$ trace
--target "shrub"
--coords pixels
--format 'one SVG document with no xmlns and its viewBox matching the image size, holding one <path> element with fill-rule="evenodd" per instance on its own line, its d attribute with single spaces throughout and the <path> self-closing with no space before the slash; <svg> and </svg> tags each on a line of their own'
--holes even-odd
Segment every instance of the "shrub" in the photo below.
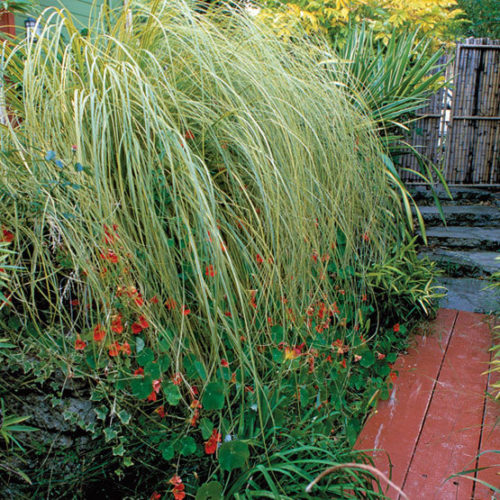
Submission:
<svg viewBox="0 0 500 500">
<path fill-rule="evenodd" d="M 292 37 L 303 29 L 311 35 L 321 32 L 327 34 L 335 45 L 342 45 L 352 29 L 352 24 L 364 21 L 373 29 L 376 39 L 387 44 L 395 32 L 399 34 L 418 28 L 421 34 L 440 42 L 451 38 L 458 23 L 457 17 L 462 11 L 458 9 L 456 0 L 421 0 L 409 2 L 400 0 L 389 0 L 382 2 L 374 0 L 328 0 L 321 2 L 310 0 L 268 0 L 263 3 L 265 7 L 259 16 L 274 27 L 281 36 Z"/>
</svg>

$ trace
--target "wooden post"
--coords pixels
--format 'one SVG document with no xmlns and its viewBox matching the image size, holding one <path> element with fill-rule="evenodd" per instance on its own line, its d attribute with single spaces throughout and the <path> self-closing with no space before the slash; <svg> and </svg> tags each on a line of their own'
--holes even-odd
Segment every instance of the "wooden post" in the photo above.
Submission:
<svg viewBox="0 0 500 500">
<path fill-rule="evenodd" d="M 14 13 L 2 10 L 0 12 L 0 31 L 8 34 L 10 37 L 15 38 L 16 33 Z"/>
<path fill-rule="evenodd" d="M 2 44 L 9 43 L 8 38 L 14 40 L 16 33 L 15 20 L 14 13 L 0 9 L 0 31 L 8 35 L 2 37 Z M 9 108 L 5 99 L 5 93 L 4 86 L 8 81 L 4 76 L 4 79 L 0 81 L 0 123 L 5 124 L 12 121 L 13 119 L 9 112 Z"/>
</svg>

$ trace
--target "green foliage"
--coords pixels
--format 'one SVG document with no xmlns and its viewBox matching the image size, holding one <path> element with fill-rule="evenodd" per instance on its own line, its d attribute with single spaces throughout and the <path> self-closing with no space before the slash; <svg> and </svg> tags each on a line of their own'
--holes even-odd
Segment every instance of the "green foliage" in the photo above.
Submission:
<svg viewBox="0 0 500 500">
<path fill-rule="evenodd" d="M 85 383 L 96 419 L 89 422 L 65 408 L 63 417 L 93 438 L 92 463 L 101 464 L 54 481 L 58 493 L 117 475 L 116 496 L 165 488 L 166 479 L 181 475 L 188 494 L 215 495 L 220 483 L 227 498 L 295 495 L 327 464 L 347 458 L 344 450 L 353 444 L 367 410 L 380 398 L 387 398 L 395 373 L 390 368 L 413 320 L 429 308 L 433 293 L 415 256 L 415 246 L 406 243 L 400 227 L 405 225 L 400 196 L 408 197 L 382 147 L 362 98 L 354 100 L 333 71 L 324 70 L 333 55 L 303 40 L 290 46 L 242 14 L 199 16 L 180 2 L 152 3 L 134 9 L 131 24 L 125 12 L 103 10 L 94 27 L 82 35 L 66 14 L 49 10 L 39 40 L 8 48 L 9 95 L 20 125 L 1 130 L 0 196 L 5 209 L 0 222 L 9 235 L 12 264 L 24 268 L 11 275 L 12 306 L 1 311 L 0 321 L 13 351 L 7 350 L 12 370 L 54 387 L 53 408 L 64 406 L 57 380 L 63 375 Z M 316 490 L 327 499 L 351 490 L 373 498 L 370 477 L 343 470 Z M 49 487 L 41 469 L 35 479 L 40 492 Z M 377 316 L 379 299 L 385 304 L 383 323 Z"/>
<path fill-rule="evenodd" d="M 426 258 L 422 259 L 418 258 L 416 253 L 417 237 L 411 238 L 407 233 L 405 240 L 397 244 L 392 248 L 388 259 L 381 265 L 374 266 L 373 270 L 369 273 L 368 278 L 380 295 L 386 297 L 385 301 L 381 300 L 380 304 L 388 304 L 389 309 L 395 309 L 397 316 L 401 317 L 417 308 L 419 308 L 428 314 L 431 312 L 436 298 L 444 296 L 444 288 L 436 285 L 433 278 L 438 274 L 435 263 Z"/>
<path fill-rule="evenodd" d="M 2 0 L 0 3 L 0 10 L 3 10 L 15 13 L 33 13 L 34 8 L 37 6 L 38 2 L 37 0 Z"/>
<path fill-rule="evenodd" d="M 492 326 L 493 341 L 493 345 L 490 350 L 492 354 L 492 358 L 490 364 L 490 368 L 487 373 L 494 374 L 500 373 L 500 325 L 497 324 Z M 495 272 L 490 278 L 491 284 L 487 287 L 494 290 L 497 295 L 500 295 L 500 272 Z M 494 378 L 494 375 L 489 375 L 493 377 L 493 383 L 491 384 L 493 397 L 500 402 L 500 380 Z M 498 309 L 495 313 L 497 316 L 500 312 Z M 500 256 L 495 259 L 500 261 Z"/>
<path fill-rule="evenodd" d="M 494 39 L 500 39 L 500 3 L 496 0 L 457 0 L 458 5 L 463 12 L 459 19 L 463 21 L 460 29 L 456 31 L 457 36 L 487 37 Z"/>
</svg>

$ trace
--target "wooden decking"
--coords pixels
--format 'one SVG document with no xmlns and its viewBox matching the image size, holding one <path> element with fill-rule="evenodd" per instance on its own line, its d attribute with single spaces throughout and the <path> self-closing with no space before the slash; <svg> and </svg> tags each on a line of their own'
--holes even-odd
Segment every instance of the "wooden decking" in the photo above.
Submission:
<svg viewBox="0 0 500 500">
<path fill-rule="evenodd" d="M 491 326 L 484 315 L 441 308 L 427 335 L 415 337 L 407 355 L 400 356 L 394 367 L 399 373 L 389 400 L 380 403 L 377 409 L 368 419 L 356 443 L 357 450 L 377 450 L 372 452 L 376 466 L 404 491 L 410 500 L 431 499 L 448 500 L 487 500 L 500 497 L 479 482 L 461 476 L 446 480 L 450 476 L 465 470 L 485 468 L 476 474 L 476 478 L 500 488 L 500 453 L 486 453 L 487 449 L 500 451 L 500 405 L 484 397 L 493 377 L 483 374 L 488 368 L 490 360 Z M 396 500 L 399 494 L 390 488 L 386 494 Z"/>
</svg>

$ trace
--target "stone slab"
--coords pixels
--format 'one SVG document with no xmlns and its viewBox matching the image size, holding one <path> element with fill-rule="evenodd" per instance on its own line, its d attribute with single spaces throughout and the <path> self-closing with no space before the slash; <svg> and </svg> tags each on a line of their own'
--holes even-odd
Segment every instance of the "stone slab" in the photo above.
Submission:
<svg viewBox="0 0 500 500">
<path fill-rule="evenodd" d="M 451 248 L 474 248 L 484 250 L 489 250 L 493 251 L 500 250 L 500 227 L 471 227 L 449 226 L 447 227 L 431 227 L 426 230 L 429 247 L 437 246 Z"/>
<path fill-rule="evenodd" d="M 442 277 L 437 279 L 437 283 L 447 288 L 448 291 L 446 296 L 440 300 L 440 307 L 449 308 L 472 312 L 485 313 L 498 312 L 500 309 L 500 294 L 498 289 L 485 289 L 490 283 L 486 280 L 482 280 L 471 278 L 458 278 Z"/>
<path fill-rule="evenodd" d="M 438 267 L 445 270 L 447 276 L 456 277 L 461 277 L 465 275 L 469 277 L 487 276 L 500 271 L 500 252 L 494 252 L 467 250 L 454 250 L 435 248 L 430 250 L 426 250 L 419 253 L 419 257 L 427 257 L 431 260 L 437 263 Z"/>
</svg>

